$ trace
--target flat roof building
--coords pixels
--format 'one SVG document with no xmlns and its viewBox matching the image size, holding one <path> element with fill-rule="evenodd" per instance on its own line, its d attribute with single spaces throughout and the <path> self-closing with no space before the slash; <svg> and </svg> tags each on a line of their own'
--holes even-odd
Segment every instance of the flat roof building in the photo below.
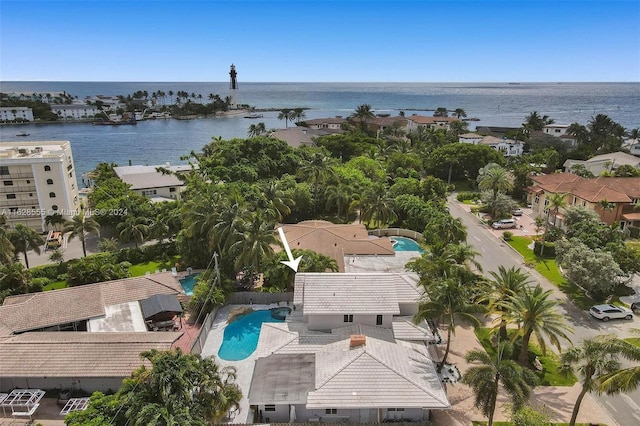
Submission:
<svg viewBox="0 0 640 426">
<path fill-rule="evenodd" d="M 76 214 L 80 207 L 77 183 L 70 141 L 40 141 L 36 142 L 0 142 L 0 214 L 5 214 L 9 226 L 13 227 L 19 222 L 40 232 L 46 232 L 45 216 L 55 213 L 63 214 L 69 219 Z"/>
</svg>

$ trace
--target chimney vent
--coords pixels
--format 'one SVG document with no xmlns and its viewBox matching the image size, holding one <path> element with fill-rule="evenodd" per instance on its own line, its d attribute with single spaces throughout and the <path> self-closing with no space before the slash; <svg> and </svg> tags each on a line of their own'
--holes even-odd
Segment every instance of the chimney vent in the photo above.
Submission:
<svg viewBox="0 0 640 426">
<path fill-rule="evenodd" d="M 353 348 L 361 346 L 366 344 L 366 336 L 364 335 L 351 335 L 350 338 L 350 348 Z"/>
</svg>

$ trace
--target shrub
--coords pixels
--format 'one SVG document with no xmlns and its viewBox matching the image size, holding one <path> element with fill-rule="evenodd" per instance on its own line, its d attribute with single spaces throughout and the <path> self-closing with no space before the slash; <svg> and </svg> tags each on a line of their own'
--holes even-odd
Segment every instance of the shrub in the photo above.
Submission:
<svg viewBox="0 0 640 426">
<path fill-rule="evenodd" d="M 33 278 L 31 281 L 32 291 L 42 291 L 43 288 L 47 285 L 52 282 L 52 280 L 48 278 L 44 277 L 40 277 L 38 278 Z"/>
<path fill-rule="evenodd" d="M 509 231 L 504 231 L 503 234 L 503 239 L 506 241 L 511 241 L 511 240 L 513 236 L 513 232 Z"/>
<path fill-rule="evenodd" d="M 468 200 L 475 201 L 480 200 L 481 196 L 481 192 L 459 192 L 457 196 L 457 200 L 461 202 Z"/>
<path fill-rule="evenodd" d="M 555 258 L 556 256 L 555 243 L 547 241 L 544 244 L 544 249 L 542 257 L 547 258 Z M 538 240 L 534 244 L 534 253 L 540 256 L 542 245 L 542 241 Z"/>
<path fill-rule="evenodd" d="M 60 264 L 54 263 L 56 264 L 48 264 L 34 267 L 30 268 L 31 274 L 33 278 L 46 278 L 52 281 L 57 280 L 57 276 L 62 273 L 66 272 L 67 267 L 65 263 Z"/>
</svg>

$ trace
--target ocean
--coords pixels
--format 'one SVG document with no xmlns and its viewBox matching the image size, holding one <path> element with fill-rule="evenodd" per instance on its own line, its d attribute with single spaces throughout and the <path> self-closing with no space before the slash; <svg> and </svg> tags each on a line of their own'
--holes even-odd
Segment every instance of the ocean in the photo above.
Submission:
<svg viewBox="0 0 640 426">
<path fill-rule="evenodd" d="M 477 126 L 521 126 L 526 115 L 534 111 L 550 116 L 559 124 L 581 123 L 586 125 L 594 115 L 602 113 L 629 129 L 640 127 L 640 83 L 245 83 L 239 82 L 237 102 L 259 108 L 310 108 L 306 112 L 307 119 L 350 115 L 359 104 L 370 104 L 376 112 L 396 115 L 401 111 L 429 115 L 439 106 L 451 110 L 462 107 L 469 117 L 481 119 L 470 123 L 470 131 Z M 246 119 L 241 116 L 235 117 L 188 120 L 153 120 L 140 122 L 135 126 L 94 126 L 90 124 L 36 124 L 0 126 L 0 141 L 31 140 L 70 140 L 78 175 L 90 171 L 100 162 L 113 162 L 120 165 L 135 164 L 181 164 L 180 157 L 199 150 L 213 138 L 220 136 L 224 138 L 246 137 L 249 125 L 264 122 L 268 129 L 284 127 L 284 122 L 277 119 L 278 112 L 266 112 L 261 119 Z M 150 94 L 158 90 L 202 94 L 204 103 L 210 93 L 226 96 L 230 94 L 229 83 L 109 82 L 0 82 L 0 92 L 65 92 L 80 99 L 95 95 L 127 95 L 139 90 L 147 90 Z M 16 138 L 16 134 L 22 132 L 30 133 L 29 138 Z"/>
</svg>

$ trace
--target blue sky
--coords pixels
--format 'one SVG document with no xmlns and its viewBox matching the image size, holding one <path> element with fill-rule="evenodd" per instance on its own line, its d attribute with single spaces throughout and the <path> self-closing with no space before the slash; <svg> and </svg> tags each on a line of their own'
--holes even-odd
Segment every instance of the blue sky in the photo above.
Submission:
<svg viewBox="0 0 640 426">
<path fill-rule="evenodd" d="M 75 1 L 0 1 L 0 80 L 91 81 L 227 81 L 229 64 L 236 63 L 240 82 L 451 82 L 640 81 L 640 0 L 614 1 L 301 1 Z"/>
</svg>

